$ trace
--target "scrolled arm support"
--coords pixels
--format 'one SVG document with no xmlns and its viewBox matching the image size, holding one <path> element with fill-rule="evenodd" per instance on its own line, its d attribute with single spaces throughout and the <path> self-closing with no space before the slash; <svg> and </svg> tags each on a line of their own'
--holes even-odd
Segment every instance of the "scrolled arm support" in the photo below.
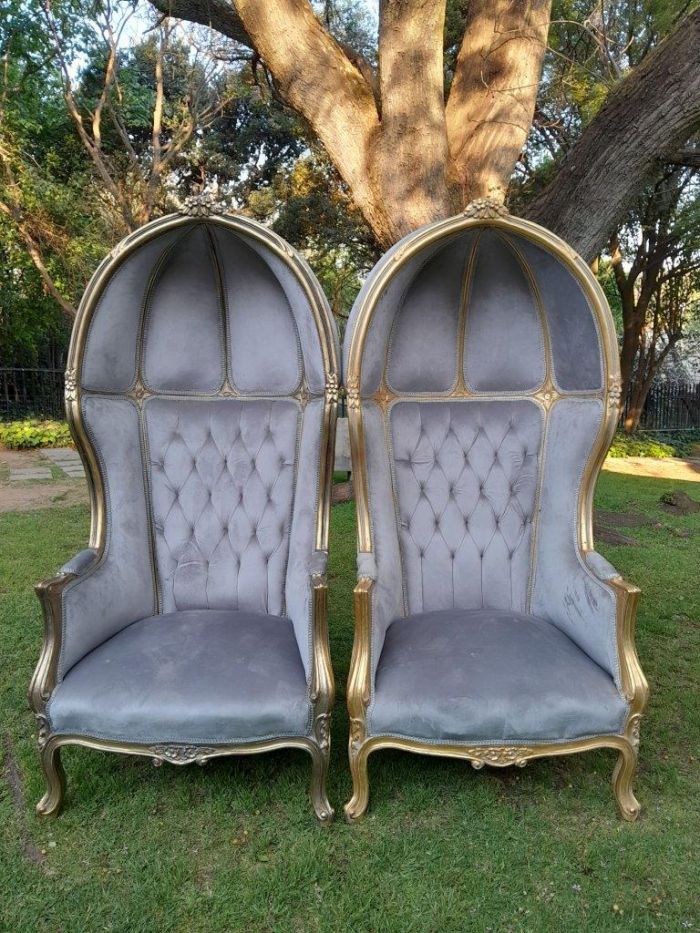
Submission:
<svg viewBox="0 0 700 933">
<path fill-rule="evenodd" d="M 375 581 L 367 576 L 360 576 L 354 591 L 355 633 L 347 692 L 347 702 L 350 719 L 350 747 L 351 753 L 359 748 L 366 736 L 366 712 L 371 696 L 371 652 L 372 630 L 372 595 Z"/>
<path fill-rule="evenodd" d="M 42 650 L 29 687 L 28 698 L 30 706 L 37 716 L 43 715 L 46 704 L 56 683 L 58 662 L 60 652 L 63 626 L 63 593 L 67 586 L 86 574 L 99 558 L 99 552 L 93 548 L 87 548 L 79 552 L 61 567 L 56 575 L 43 581 L 36 586 L 35 590 L 42 606 L 44 625 L 44 633 Z"/>
<path fill-rule="evenodd" d="M 626 581 L 611 563 L 595 551 L 589 551 L 584 554 L 586 566 L 601 585 L 612 592 L 615 600 L 616 614 L 615 622 L 617 650 L 620 667 L 620 690 L 630 704 L 630 712 L 625 732 L 636 748 L 639 742 L 639 721 L 648 701 L 649 688 L 638 657 L 635 642 L 636 614 L 641 591 L 637 586 Z"/>
</svg>

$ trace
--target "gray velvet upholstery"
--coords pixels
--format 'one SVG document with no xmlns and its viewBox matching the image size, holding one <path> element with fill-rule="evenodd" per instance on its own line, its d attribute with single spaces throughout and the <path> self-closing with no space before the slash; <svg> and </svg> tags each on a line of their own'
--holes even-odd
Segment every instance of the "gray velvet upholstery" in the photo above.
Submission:
<svg viewBox="0 0 700 933">
<path fill-rule="evenodd" d="M 198 608 L 231 608 L 278 614 L 283 612 L 285 576 L 294 487 L 299 407 L 295 401 L 173 400 L 154 398 L 146 404 L 146 434 L 148 442 L 156 554 L 162 611 Z"/>
<path fill-rule="evenodd" d="M 375 581 L 372 598 L 370 735 L 396 734 L 428 741 L 556 741 L 621 730 L 629 705 L 620 692 L 615 593 L 608 581 L 617 574 L 607 562 L 583 554 L 579 533 L 581 489 L 605 419 L 603 342 L 613 322 L 599 318 L 577 273 L 544 245 L 506 223 L 466 223 L 432 242 L 423 238 L 440 224 L 409 235 L 382 258 L 367 279 L 351 313 L 344 345 L 345 376 L 357 377 L 357 359 L 370 518 L 371 548 L 358 554 L 358 573 Z"/>
<path fill-rule="evenodd" d="M 107 274 L 102 270 L 86 337 L 76 377 L 80 390 L 82 422 L 98 465 L 106 501 L 104 547 L 82 553 L 64 569 L 79 574 L 63 591 L 63 626 L 57 684 L 49 705 L 52 730 L 138 742 L 228 743 L 261 737 L 310 734 L 312 651 L 311 575 L 325 572 L 327 551 L 317 549 L 316 524 L 324 493 L 320 486 L 325 387 L 338 356 L 333 320 L 310 270 L 287 244 L 249 221 L 183 219 L 172 229 L 153 228 L 148 238 L 126 240 Z"/>
<path fill-rule="evenodd" d="M 82 400 L 83 419 L 99 459 L 106 495 L 108 518 L 103 555 L 99 561 L 91 565 L 63 590 L 63 632 L 59 661 L 59 677 L 69 670 L 80 658 L 128 624 L 155 611 L 156 602 L 150 558 L 148 509 L 139 438 L 139 415 L 136 405 L 127 398 L 88 396 Z"/>
<path fill-rule="evenodd" d="M 434 740 L 473 743 L 510 742 L 553 742 L 606 733 L 619 734 L 628 709 L 610 677 L 554 625 L 533 615 L 483 609 L 474 611 L 447 610 L 425 613 L 394 621 L 389 627 L 377 673 L 375 693 L 369 714 L 370 732 Z"/>
<path fill-rule="evenodd" d="M 511 239 L 486 229 L 479 236 L 475 246 L 471 276 L 466 285 L 469 291 L 466 297 L 464 370 L 465 383 L 476 392 L 533 391 L 543 383 L 545 375 L 545 358 L 543 324 L 538 310 L 537 295 L 533 289 Z"/>
<path fill-rule="evenodd" d="M 71 670 L 56 689 L 48 708 L 53 732 L 79 734 L 138 743 L 159 742 L 213 744 L 308 733 L 310 708 L 304 671 L 290 619 L 244 611 L 198 609 L 155 616 L 136 621 L 94 649 Z"/>
<path fill-rule="evenodd" d="M 389 267 L 393 275 L 385 286 L 371 318 L 363 358 L 361 391 L 367 397 L 377 390 L 385 372 L 389 386 L 401 393 L 436 391 L 454 384 L 443 367 L 455 357 L 455 324 L 449 325 L 446 307 L 451 308 L 453 319 L 465 310 L 464 373 L 467 386 L 478 392 L 491 393 L 517 392 L 536 387 L 544 378 L 544 363 L 549 345 L 556 384 L 564 392 L 589 391 L 602 388 L 602 356 L 597 322 L 579 281 L 560 261 L 543 247 L 516 233 L 472 228 L 427 245 L 401 263 L 396 258 L 407 245 L 407 237 L 382 256 L 359 293 L 348 321 L 343 357 L 346 373 L 352 336 L 375 279 Z M 401 352 L 406 352 L 405 376 L 399 376 Z M 421 347 L 422 352 L 404 350 L 410 345 Z"/>
<path fill-rule="evenodd" d="M 538 540 L 531 604 L 532 611 L 553 621 L 619 683 L 619 664 L 616 634 L 616 601 L 614 592 L 590 569 L 575 545 L 575 523 L 577 519 L 578 495 L 582 474 L 603 416 L 602 403 L 594 399 L 563 399 L 555 404 L 550 414 L 548 453 L 544 470 Z"/>
<path fill-rule="evenodd" d="M 436 609 L 525 608 L 543 418 L 537 405 L 529 401 L 397 402 L 390 415 L 396 493 L 399 507 L 399 530 L 408 607 L 410 614 Z"/>
</svg>

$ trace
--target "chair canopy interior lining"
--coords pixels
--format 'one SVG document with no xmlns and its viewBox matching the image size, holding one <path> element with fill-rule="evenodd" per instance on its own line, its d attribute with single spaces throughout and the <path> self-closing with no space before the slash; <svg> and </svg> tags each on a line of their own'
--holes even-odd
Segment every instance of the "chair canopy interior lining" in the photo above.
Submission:
<svg viewBox="0 0 700 933">
<path fill-rule="evenodd" d="M 361 361 L 361 395 L 370 396 L 384 386 L 396 395 L 427 394 L 531 394 L 540 390 L 548 376 L 554 390 L 560 393 L 594 393 L 603 390 L 604 363 L 597 319 L 577 278 L 557 256 L 523 236 L 500 228 L 472 227 L 429 244 L 401 263 L 389 256 L 372 275 L 374 279 L 389 261 L 396 266 L 372 310 Z M 365 305 L 359 300 L 348 329 L 352 331 Z"/>
<path fill-rule="evenodd" d="M 102 289 L 90 321 L 80 375 L 83 389 L 100 392 L 129 392 L 140 374 L 144 386 L 152 393 L 214 395 L 226 387 L 242 395 L 293 395 L 304 383 L 312 395 L 324 392 L 326 361 L 332 371 L 336 357 L 329 326 L 312 313 L 308 293 L 299 271 L 301 261 L 294 270 L 265 244 L 244 231 L 231 228 L 220 221 L 184 223 L 146 239 L 119 264 Z"/>
</svg>

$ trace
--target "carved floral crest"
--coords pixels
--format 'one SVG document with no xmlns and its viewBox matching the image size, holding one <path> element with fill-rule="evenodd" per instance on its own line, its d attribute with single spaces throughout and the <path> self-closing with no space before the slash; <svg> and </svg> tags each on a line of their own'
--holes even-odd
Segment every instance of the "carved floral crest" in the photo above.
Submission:
<svg viewBox="0 0 700 933">
<path fill-rule="evenodd" d="M 225 205 L 217 201 L 214 196 L 208 193 L 193 195 L 186 198 L 181 212 L 192 217 L 207 217 L 213 215 L 221 215 L 225 213 Z"/>
<path fill-rule="evenodd" d="M 470 758 L 473 767 L 478 770 L 485 764 L 496 766 L 514 765 L 521 766 L 525 764 L 527 757 L 532 754 L 532 749 L 528 747 L 512 746 L 504 746 L 484 747 L 478 746 L 466 749 L 467 754 Z"/>
<path fill-rule="evenodd" d="M 350 409 L 359 409 L 360 405 L 360 396 L 359 383 L 356 377 L 351 377 L 347 379 L 346 388 L 347 407 Z"/>
<path fill-rule="evenodd" d="M 326 396 L 329 402 L 337 402 L 339 394 L 339 387 L 337 375 L 334 373 L 330 373 L 327 378 L 326 385 Z"/>
<path fill-rule="evenodd" d="M 611 376 L 609 381 L 608 390 L 608 394 L 611 404 L 620 406 L 622 391 L 622 384 L 619 376 Z"/>
<path fill-rule="evenodd" d="M 216 752 L 215 748 L 204 746 L 183 745 L 172 744 L 168 745 L 156 745 L 149 747 L 157 761 L 167 761 L 171 763 L 180 765 L 194 763 L 203 764 L 210 756 Z"/>
<path fill-rule="evenodd" d="M 500 217 L 506 217 L 509 213 L 504 204 L 493 198 L 480 198 L 471 202 L 465 209 L 463 213 L 465 217 L 479 219 L 492 219 Z"/>
</svg>

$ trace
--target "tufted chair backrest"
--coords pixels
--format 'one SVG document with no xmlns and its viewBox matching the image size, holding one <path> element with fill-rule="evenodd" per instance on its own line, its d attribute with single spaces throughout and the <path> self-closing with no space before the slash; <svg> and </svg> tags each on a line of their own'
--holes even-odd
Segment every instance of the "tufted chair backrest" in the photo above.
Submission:
<svg viewBox="0 0 700 933">
<path fill-rule="evenodd" d="M 309 566 L 315 552 L 326 549 L 329 411 L 327 388 L 337 393 L 337 352 L 333 322 L 316 280 L 302 259 L 283 240 L 251 221 L 217 215 L 199 218 L 174 216 L 152 223 L 125 241 L 97 273 L 85 297 L 71 351 L 74 367 L 67 375 L 74 430 L 84 447 L 94 488 L 93 536 L 123 576 L 123 625 L 145 615 L 192 609 L 236 609 L 295 616 L 293 601 L 308 589 Z M 308 669 L 308 620 L 298 611 L 293 620 Z M 80 644 L 66 646 L 68 665 L 93 645 L 84 633 Z M 98 643 L 107 635 L 97 624 L 91 639 Z"/>
<path fill-rule="evenodd" d="M 618 393 L 615 330 L 603 296 L 586 266 L 564 243 L 538 226 L 493 211 L 490 216 L 463 216 L 434 224 L 405 238 L 376 265 L 357 300 L 346 333 L 344 366 L 350 412 L 360 531 L 360 566 L 377 576 L 377 597 L 387 617 L 433 610 L 493 608 L 524 612 L 536 610 L 539 588 L 556 584 L 556 559 L 589 534 L 590 503 L 582 500 L 583 480 L 602 458 Z"/>
</svg>

